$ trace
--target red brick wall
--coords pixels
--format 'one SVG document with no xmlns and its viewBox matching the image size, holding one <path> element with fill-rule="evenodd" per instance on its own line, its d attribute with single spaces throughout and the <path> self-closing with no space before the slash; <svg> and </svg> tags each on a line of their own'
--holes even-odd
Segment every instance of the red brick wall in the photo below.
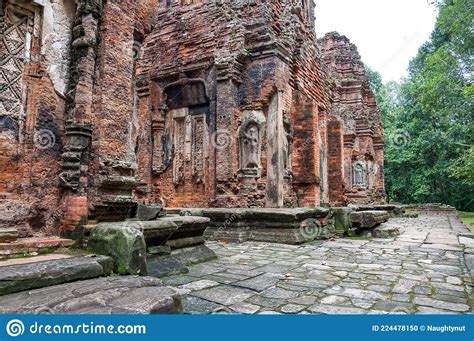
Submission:
<svg viewBox="0 0 474 341">
<path fill-rule="evenodd" d="M 341 122 L 337 120 L 331 120 L 328 125 L 328 170 L 329 192 L 329 199 L 332 206 L 344 206 L 346 203 L 344 192 L 345 192 L 344 179 L 343 149 L 343 128 Z"/>
</svg>

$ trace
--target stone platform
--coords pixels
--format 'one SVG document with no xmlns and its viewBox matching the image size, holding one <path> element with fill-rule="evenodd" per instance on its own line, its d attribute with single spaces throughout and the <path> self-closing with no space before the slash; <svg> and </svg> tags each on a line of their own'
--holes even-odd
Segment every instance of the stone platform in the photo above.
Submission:
<svg viewBox="0 0 474 341">
<path fill-rule="evenodd" d="M 226 243 L 208 243 L 219 256 L 217 260 L 190 267 L 187 274 L 163 278 L 164 283 L 178 288 L 183 297 L 184 312 L 190 314 L 395 314 L 462 314 L 474 312 L 473 290 L 474 260 L 474 235 L 453 216 L 422 216 L 414 219 L 401 218 L 391 219 L 388 224 L 395 225 L 402 234 L 388 239 L 338 239 L 327 241 L 316 241 L 298 246 L 256 242 L 248 242 L 240 244 Z"/>
<path fill-rule="evenodd" d="M 88 280 L 54 286 L 0 297 L 0 314 L 175 314 L 182 312 L 181 298 L 177 290 L 163 286 L 162 282 L 156 278 L 127 276 L 128 277 L 111 277 Z"/>
<path fill-rule="evenodd" d="M 202 216 L 210 219 L 209 226 L 205 233 L 206 240 L 222 240 L 236 242 L 256 241 L 282 243 L 285 244 L 300 244 L 312 241 L 316 239 L 327 239 L 334 235 L 335 232 L 333 224 L 330 218 L 330 210 L 321 208 L 270 209 L 255 208 L 211 208 L 207 209 L 184 209 L 180 210 L 180 214 L 186 216 Z"/>
</svg>

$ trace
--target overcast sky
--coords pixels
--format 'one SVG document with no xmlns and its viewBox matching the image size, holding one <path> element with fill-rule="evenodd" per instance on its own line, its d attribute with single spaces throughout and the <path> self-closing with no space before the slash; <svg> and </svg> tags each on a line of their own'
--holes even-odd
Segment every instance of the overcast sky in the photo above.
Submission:
<svg viewBox="0 0 474 341">
<path fill-rule="evenodd" d="M 392 80 L 398 80 L 406 75 L 409 62 L 416 54 L 420 46 L 429 39 L 430 34 L 434 27 L 437 11 L 434 6 L 428 4 L 429 0 L 315 0 L 316 6 L 316 30 L 319 38 L 328 32 L 336 31 L 348 37 L 352 42 L 356 44 L 364 62 L 376 71 L 380 72 L 385 82 Z"/>
</svg>

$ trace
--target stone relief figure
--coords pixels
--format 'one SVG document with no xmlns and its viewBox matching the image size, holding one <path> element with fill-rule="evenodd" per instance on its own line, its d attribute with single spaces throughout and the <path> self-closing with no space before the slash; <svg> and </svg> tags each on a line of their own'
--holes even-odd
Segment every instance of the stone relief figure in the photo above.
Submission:
<svg viewBox="0 0 474 341">
<path fill-rule="evenodd" d="M 239 129 L 239 137 L 240 141 L 239 145 L 240 149 L 240 169 L 239 174 L 243 177 L 253 177 L 257 178 L 261 176 L 261 171 L 262 167 L 261 162 L 261 148 L 263 127 L 266 121 L 262 111 L 249 111 L 244 112 L 242 124 Z"/>
<path fill-rule="evenodd" d="M 243 159 L 242 161 L 242 165 L 244 169 L 257 169 L 259 166 L 259 157 L 258 153 L 259 143 L 259 132 L 258 127 L 254 124 L 250 124 L 247 128 L 243 133 L 242 140 L 241 138 L 242 144 L 241 143 L 242 151 L 242 155 Z"/>
<path fill-rule="evenodd" d="M 356 162 L 353 168 L 353 185 L 358 187 L 362 187 L 366 185 L 366 173 L 365 168 L 363 163 L 359 161 L 360 162 Z"/>
</svg>

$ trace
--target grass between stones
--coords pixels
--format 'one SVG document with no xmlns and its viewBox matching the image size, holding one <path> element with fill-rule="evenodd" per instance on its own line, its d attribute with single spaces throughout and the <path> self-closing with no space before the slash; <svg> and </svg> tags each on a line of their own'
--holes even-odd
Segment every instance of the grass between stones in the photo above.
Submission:
<svg viewBox="0 0 474 341">
<path fill-rule="evenodd" d="M 459 215 L 460 218 L 463 223 L 464 224 L 469 227 L 472 232 L 474 232 L 474 212 L 460 212 Z"/>
</svg>

